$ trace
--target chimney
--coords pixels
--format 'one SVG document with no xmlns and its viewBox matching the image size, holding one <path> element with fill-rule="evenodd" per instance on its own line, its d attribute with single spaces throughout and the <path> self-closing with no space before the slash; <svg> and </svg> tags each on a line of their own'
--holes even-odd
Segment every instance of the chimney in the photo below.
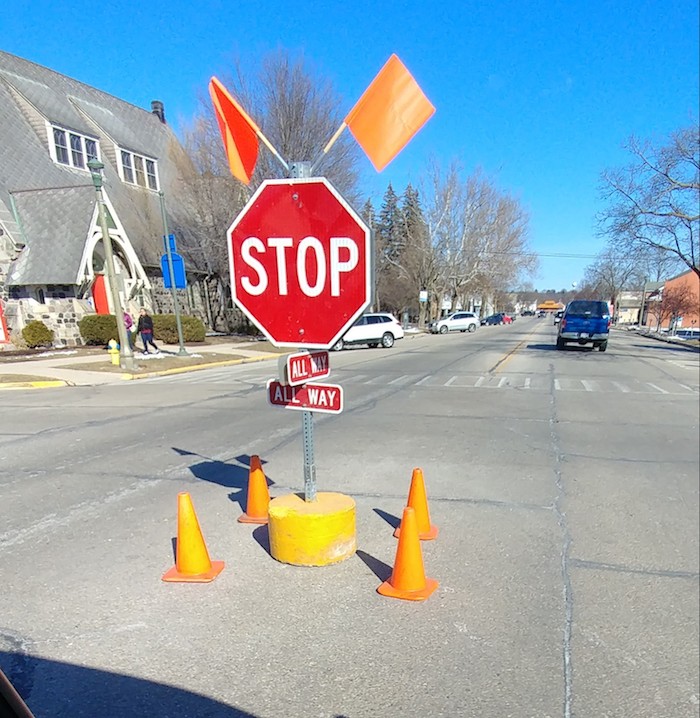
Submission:
<svg viewBox="0 0 700 718">
<path fill-rule="evenodd" d="M 151 103 L 151 108 L 152 114 L 156 115 L 163 124 L 166 124 L 165 116 L 164 111 L 164 107 L 162 102 L 154 99 Z"/>
</svg>

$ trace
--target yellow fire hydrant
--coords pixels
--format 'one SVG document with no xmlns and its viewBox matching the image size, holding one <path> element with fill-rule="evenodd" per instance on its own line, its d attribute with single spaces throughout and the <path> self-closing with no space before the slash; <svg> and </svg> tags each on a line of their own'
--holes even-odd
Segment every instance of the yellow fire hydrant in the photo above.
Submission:
<svg viewBox="0 0 700 718">
<path fill-rule="evenodd" d="M 110 355 L 111 359 L 111 363 L 114 365 L 120 365 L 120 354 L 119 347 L 118 343 L 114 340 L 110 340 L 108 343 L 108 351 Z"/>
</svg>

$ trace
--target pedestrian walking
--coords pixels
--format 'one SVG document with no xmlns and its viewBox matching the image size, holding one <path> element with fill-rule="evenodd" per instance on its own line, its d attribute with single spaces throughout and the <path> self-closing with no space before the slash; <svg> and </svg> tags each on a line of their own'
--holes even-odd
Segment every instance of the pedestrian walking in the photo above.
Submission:
<svg viewBox="0 0 700 718">
<path fill-rule="evenodd" d="M 143 354 L 149 354 L 148 345 L 150 344 L 156 352 L 160 352 L 153 340 L 153 320 L 145 308 L 141 308 L 137 327 L 137 331 L 140 335 L 143 343 Z"/>
<path fill-rule="evenodd" d="M 133 352 L 135 348 L 134 337 L 133 335 L 134 331 L 134 322 L 129 312 L 125 310 L 123 314 L 123 318 L 127 336 L 128 343 L 131 350 Z"/>
</svg>

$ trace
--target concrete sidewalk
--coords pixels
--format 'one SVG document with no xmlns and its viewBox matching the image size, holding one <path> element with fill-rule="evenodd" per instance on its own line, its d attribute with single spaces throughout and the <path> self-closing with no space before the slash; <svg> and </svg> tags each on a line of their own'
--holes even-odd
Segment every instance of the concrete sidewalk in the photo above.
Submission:
<svg viewBox="0 0 700 718">
<path fill-rule="evenodd" d="M 32 358 L 13 360 L 3 360 L 0 354 L 0 389 L 43 388 L 58 386 L 91 386 L 118 383 L 123 381 L 199 370 L 217 366 L 223 366 L 277 358 L 280 354 L 271 352 L 263 347 L 256 349 L 257 341 L 186 346 L 188 354 L 201 359 L 200 363 L 159 370 L 159 358 L 178 358 L 179 346 L 159 343 L 161 353 L 144 357 L 138 350 L 134 354 L 135 361 L 142 366 L 147 362 L 153 365 L 153 371 L 136 374 L 117 371 L 99 371 L 78 368 L 81 364 L 86 366 L 101 362 L 107 367 L 111 365 L 111 357 L 107 351 L 81 356 L 79 348 L 74 355 L 67 350 L 45 352 Z M 211 361 L 206 360 L 207 354 L 215 354 Z"/>
</svg>

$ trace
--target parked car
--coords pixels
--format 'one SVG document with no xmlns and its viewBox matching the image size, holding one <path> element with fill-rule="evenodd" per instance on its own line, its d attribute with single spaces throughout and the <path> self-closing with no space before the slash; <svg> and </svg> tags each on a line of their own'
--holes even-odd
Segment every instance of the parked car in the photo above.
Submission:
<svg viewBox="0 0 700 718">
<path fill-rule="evenodd" d="M 441 319 L 430 323 L 429 328 L 432 333 L 436 333 L 445 334 L 451 331 L 474 332 L 479 325 L 479 320 L 476 315 L 470 312 L 459 311 Z"/>
<path fill-rule="evenodd" d="M 700 340 L 700 328 L 681 328 L 677 329 L 673 335 L 676 339 L 683 340 Z"/>
<path fill-rule="evenodd" d="M 535 311 L 529 310 L 525 310 L 521 312 L 521 316 L 524 317 L 530 317 L 535 316 Z"/>
<path fill-rule="evenodd" d="M 607 349 L 609 330 L 611 320 L 608 303 L 604 301 L 590 300 L 574 300 L 568 304 L 559 323 L 556 347 L 563 350 L 568 342 L 575 342 L 581 345 L 592 343 L 594 349 L 598 348 L 602 353 Z"/>
<path fill-rule="evenodd" d="M 346 333 L 333 345 L 332 350 L 339 351 L 345 346 L 352 345 L 366 344 L 373 348 L 380 345 L 386 348 L 391 348 L 397 340 L 404 338 L 404 330 L 396 317 L 389 313 L 368 313 L 360 317 Z"/>
<path fill-rule="evenodd" d="M 506 315 L 502 313 L 498 313 L 489 316 L 481 320 L 481 325 L 499 325 L 509 323 L 511 323 L 512 320 Z"/>
</svg>

